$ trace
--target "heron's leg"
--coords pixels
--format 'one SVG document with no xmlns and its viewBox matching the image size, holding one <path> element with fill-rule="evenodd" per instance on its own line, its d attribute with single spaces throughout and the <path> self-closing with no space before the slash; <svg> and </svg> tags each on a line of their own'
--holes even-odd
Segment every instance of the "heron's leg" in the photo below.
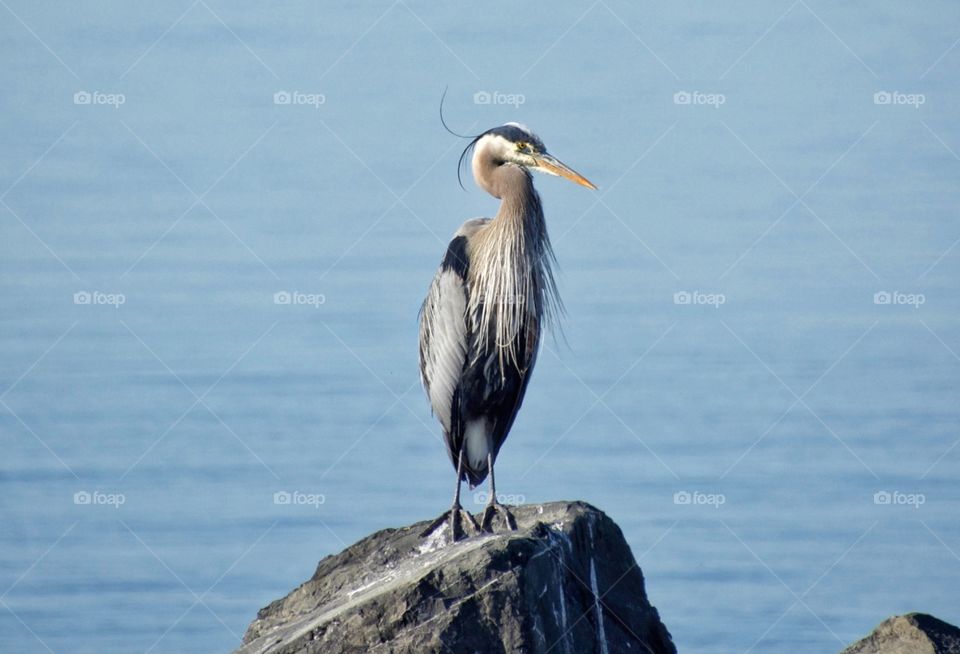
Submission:
<svg viewBox="0 0 960 654">
<path fill-rule="evenodd" d="M 435 520 L 421 533 L 421 538 L 429 535 L 449 519 L 452 539 L 455 542 L 465 536 L 462 526 L 463 516 L 465 516 L 474 533 L 479 533 L 481 530 L 473 515 L 464 509 L 460 502 L 461 479 L 462 469 L 462 447 L 458 455 L 458 460 L 455 492 L 451 509 L 440 516 Z"/>
<path fill-rule="evenodd" d="M 458 457 L 457 475 L 455 492 L 452 506 L 450 512 L 451 533 L 454 541 L 458 540 L 462 534 L 461 523 L 462 518 L 464 515 L 475 534 L 481 531 L 480 527 L 471 513 L 463 508 L 460 501 L 463 448 L 461 447 Z"/>
<path fill-rule="evenodd" d="M 510 530 L 517 530 L 517 524 L 515 518 L 506 506 L 498 502 L 496 492 L 493 459 L 492 452 L 488 456 L 488 465 L 490 476 L 490 498 L 483 513 L 481 524 L 482 531 L 492 532 L 492 524 L 493 518 L 496 513 L 502 513 L 507 525 Z"/>
</svg>

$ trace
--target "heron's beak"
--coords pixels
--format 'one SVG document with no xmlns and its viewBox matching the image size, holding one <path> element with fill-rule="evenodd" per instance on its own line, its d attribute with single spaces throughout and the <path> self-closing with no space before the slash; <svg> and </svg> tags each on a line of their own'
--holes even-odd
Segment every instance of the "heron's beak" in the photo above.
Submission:
<svg viewBox="0 0 960 654">
<path fill-rule="evenodd" d="M 594 190 L 597 190 L 596 186 L 584 177 L 557 159 L 550 155 L 544 153 L 535 155 L 536 164 L 535 168 L 549 174 L 563 177 L 578 184 Z"/>
</svg>

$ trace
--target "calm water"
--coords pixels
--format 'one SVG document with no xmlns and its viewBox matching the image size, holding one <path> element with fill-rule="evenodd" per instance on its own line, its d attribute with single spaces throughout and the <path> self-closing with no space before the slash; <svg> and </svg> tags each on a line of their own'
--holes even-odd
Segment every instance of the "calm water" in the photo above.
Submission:
<svg viewBox="0 0 960 654">
<path fill-rule="evenodd" d="M 2 300 L 0 376 L 0 651 L 215 652 L 233 648 L 258 609 L 310 576 L 318 559 L 377 529 L 433 517 L 447 503 L 453 476 L 417 382 L 416 311 L 447 239 L 465 218 L 494 213 L 496 202 L 454 176 L 461 143 L 439 128 L 436 105 L 448 84 L 448 121 L 466 133 L 518 118 L 536 128 L 553 152 L 599 184 L 598 194 L 553 178 L 537 178 L 556 247 L 567 310 L 563 336 L 547 342 L 525 404 L 497 468 L 502 491 L 526 502 L 585 498 L 618 520 L 645 572 L 650 596 L 683 652 L 836 652 L 890 614 L 920 609 L 960 623 L 960 486 L 958 274 L 960 267 L 957 4 L 858 3 L 839 10 L 830 3 L 572 3 L 549 10 L 514 3 L 438 9 L 427 3 L 228 3 L 216 0 L 148 5 L 117 2 L 47 4 L 8 0 L 0 6 Z"/>
</svg>

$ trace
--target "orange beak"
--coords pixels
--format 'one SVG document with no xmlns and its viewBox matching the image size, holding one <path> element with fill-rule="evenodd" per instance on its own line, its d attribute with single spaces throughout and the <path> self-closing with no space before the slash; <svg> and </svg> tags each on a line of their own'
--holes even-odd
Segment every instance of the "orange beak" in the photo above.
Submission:
<svg viewBox="0 0 960 654">
<path fill-rule="evenodd" d="M 596 190 L 596 186 L 583 176 L 572 169 L 568 166 L 552 156 L 544 153 L 535 155 L 536 161 L 535 168 L 552 175 L 560 176 L 585 187 Z"/>
</svg>

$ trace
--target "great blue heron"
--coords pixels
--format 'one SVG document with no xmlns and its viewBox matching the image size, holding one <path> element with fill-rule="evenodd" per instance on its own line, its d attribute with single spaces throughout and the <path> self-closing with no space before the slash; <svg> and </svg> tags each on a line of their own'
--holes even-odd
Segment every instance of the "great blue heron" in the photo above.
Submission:
<svg viewBox="0 0 960 654">
<path fill-rule="evenodd" d="M 458 474 L 452 507 L 423 533 L 427 535 L 449 518 L 453 541 L 464 535 L 461 523 L 464 516 L 475 531 L 491 531 L 494 515 L 501 511 L 509 529 L 517 528 L 511 512 L 497 501 L 493 468 L 498 453 L 520 408 L 536 358 L 543 327 L 556 317 L 561 305 L 551 268 L 554 259 L 540 200 L 530 173 L 531 169 L 562 177 L 595 190 L 596 186 L 548 153 L 541 139 L 522 124 L 510 123 L 490 129 L 471 140 L 460 160 L 472 149 L 472 171 L 477 184 L 502 202 L 495 217 L 467 220 L 453 236 L 421 308 L 419 345 L 421 378 L 433 410 L 442 427 L 449 457 Z M 490 474 L 490 494 L 480 525 L 460 504 L 461 481 L 467 481 L 473 489 Z"/>
</svg>

